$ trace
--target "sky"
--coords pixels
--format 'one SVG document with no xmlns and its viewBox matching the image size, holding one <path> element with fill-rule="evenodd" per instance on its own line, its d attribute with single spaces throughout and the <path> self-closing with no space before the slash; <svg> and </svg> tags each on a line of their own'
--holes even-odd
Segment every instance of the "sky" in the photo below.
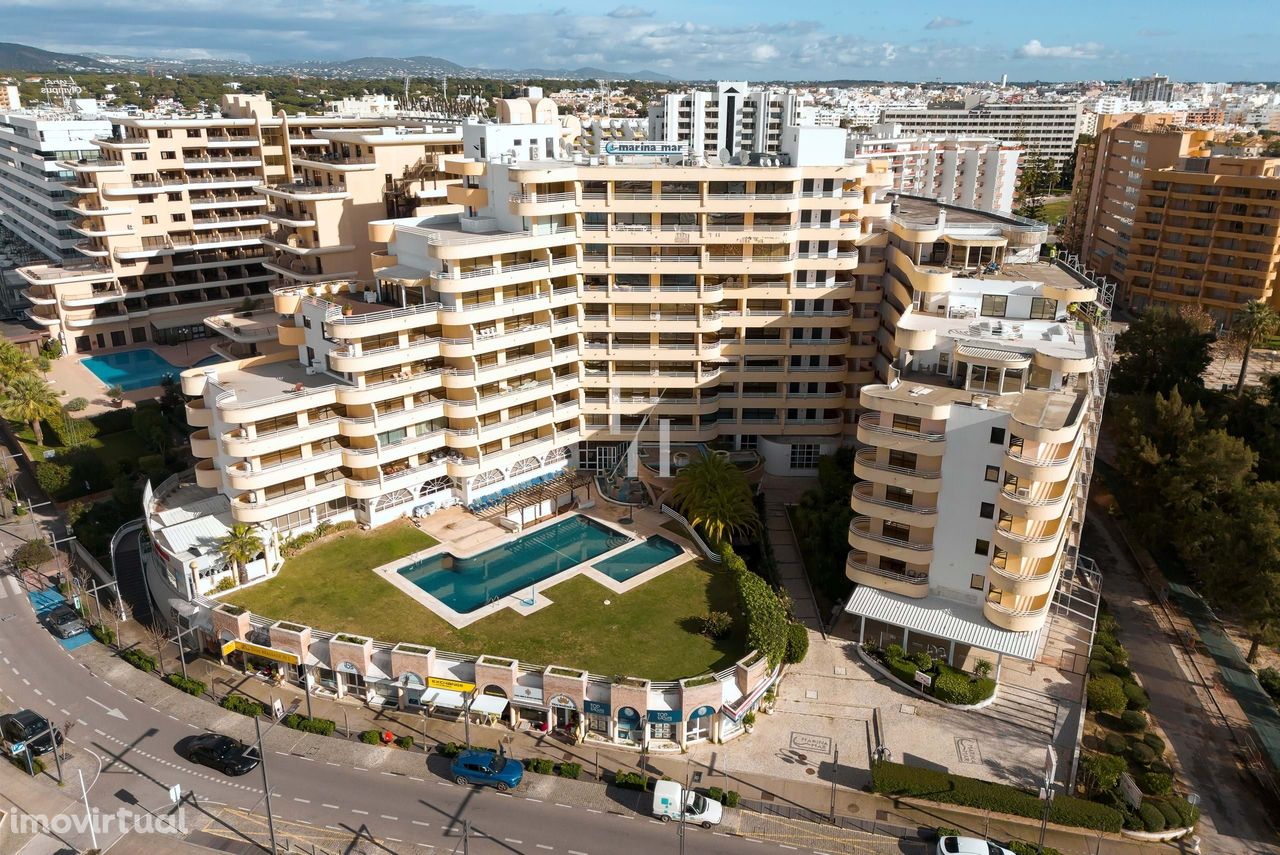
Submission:
<svg viewBox="0 0 1280 855">
<path fill-rule="evenodd" d="M 493 0 L 476 5 L 397 0 L 0 0 L 0 39 L 52 50 L 176 58 L 220 58 L 259 61 L 429 55 L 480 68 L 572 68 L 592 66 L 623 72 L 649 70 L 679 78 L 769 80 L 873 79 L 918 81 L 1023 80 L 1119 79 L 1161 72 L 1177 80 L 1280 80 L 1280 14 L 1265 0 L 1135 2 L 1131 0 L 1058 0 L 1054 2 L 890 2 L 886 0 L 791 2 L 780 0 L 600 0 L 596 2 Z"/>
</svg>

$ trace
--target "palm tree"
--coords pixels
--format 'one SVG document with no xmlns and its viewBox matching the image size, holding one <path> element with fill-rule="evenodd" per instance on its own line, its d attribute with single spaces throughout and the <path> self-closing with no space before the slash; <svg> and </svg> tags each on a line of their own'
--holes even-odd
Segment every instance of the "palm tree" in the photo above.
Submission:
<svg viewBox="0 0 1280 855">
<path fill-rule="evenodd" d="M 247 565 L 264 549 L 263 542 L 254 528 L 246 524 L 238 523 L 218 542 L 219 553 L 237 568 L 238 584 L 248 584 Z"/>
<path fill-rule="evenodd" d="M 750 487 L 743 472 L 724 456 L 705 453 L 681 470 L 672 491 L 673 500 L 692 525 L 699 527 L 715 543 L 721 543 L 734 535 L 757 530 L 760 525 L 760 518 L 753 502 Z"/>
<path fill-rule="evenodd" d="M 60 405 L 54 392 L 43 379 L 33 374 L 20 374 L 5 385 L 4 415 L 9 418 L 30 424 L 36 444 L 43 445 L 42 419 L 49 418 L 60 412 Z"/>
<path fill-rule="evenodd" d="M 1257 300 L 1249 302 L 1236 316 L 1233 326 L 1233 330 L 1242 348 L 1242 360 L 1235 391 L 1237 398 L 1241 395 L 1246 381 L 1251 351 L 1258 342 L 1274 334 L 1280 326 L 1280 317 L 1269 305 Z"/>
<path fill-rule="evenodd" d="M 18 377 L 34 373 L 34 363 L 30 357 L 18 347 L 6 339 L 0 339 L 0 389 L 8 388 Z"/>
</svg>

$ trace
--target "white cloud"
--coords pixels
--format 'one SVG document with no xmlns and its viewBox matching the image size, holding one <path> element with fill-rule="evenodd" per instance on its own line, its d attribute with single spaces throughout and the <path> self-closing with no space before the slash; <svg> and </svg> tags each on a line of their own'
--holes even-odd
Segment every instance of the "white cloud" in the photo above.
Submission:
<svg viewBox="0 0 1280 855">
<path fill-rule="evenodd" d="M 769 44 L 758 44 L 751 52 L 752 59 L 761 62 L 773 60 L 779 56 L 779 51 L 773 46 Z"/>
<path fill-rule="evenodd" d="M 1042 44 L 1038 39 L 1032 39 L 1017 49 L 1015 56 L 1019 58 L 1032 59 L 1097 59 L 1102 49 L 1102 45 L 1092 42 L 1076 45 L 1062 45 L 1054 46 Z"/>
<path fill-rule="evenodd" d="M 654 11 L 650 9 L 646 9 L 632 5 L 622 5 L 609 12 L 608 16 L 614 18 L 630 19 L 639 18 L 650 18 L 654 16 Z"/>
<path fill-rule="evenodd" d="M 943 16 L 936 16 L 924 28 L 930 30 L 946 29 L 965 26 L 973 22 L 967 20 Z"/>
</svg>

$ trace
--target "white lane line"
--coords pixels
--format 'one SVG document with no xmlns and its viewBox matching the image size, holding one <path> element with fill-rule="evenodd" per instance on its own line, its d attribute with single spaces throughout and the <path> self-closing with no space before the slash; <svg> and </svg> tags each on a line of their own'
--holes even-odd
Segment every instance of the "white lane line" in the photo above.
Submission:
<svg viewBox="0 0 1280 855">
<path fill-rule="evenodd" d="M 24 685 L 29 687 L 31 685 L 29 680 L 25 678 L 21 678 Z"/>
<path fill-rule="evenodd" d="M 385 840 L 398 843 L 403 842 L 401 839 L 393 837 L 386 837 Z"/>
<path fill-rule="evenodd" d="M 357 809 L 351 809 L 351 813 L 368 816 L 369 815 L 368 811 Z"/>
<path fill-rule="evenodd" d="M 304 804 L 309 804 L 312 802 L 308 799 L 306 799 L 295 797 L 292 799 L 296 802 Z"/>
<path fill-rule="evenodd" d="M 554 847 L 548 845 L 542 844 L 535 844 L 536 848 L 544 850 L 554 851 Z"/>
<path fill-rule="evenodd" d="M 312 821 L 304 819 L 295 819 L 293 821 L 309 825 L 313 824 Z"/>
<path fill-rule="evenodd" d="M 59 710 L 60 714 L 65 715 L 63 716 L 68 716 L 70 715 L 68 711 L 64 708 L 60 708 Z"/>
<path fill-rule="evenodd" d="M 382 814 L 384 815 L 380 815 L 381 818 L 386 820 L 393 821 L 398 821 L 398 817 L 390 815 Z"/>
<path fill-rule="evenodd" d="M 531 797 L 526 797 L 526 800 L 531 802 L 540 803 L 543 801 L 540 799 L 535 798 Z"/>
<path fill-rule="evenodd" d="M 556 803 L 554 804 L 558 807 L 567 808 L 572 808 L 572 806 L 567 804 L 560 803 Z"/>
<path fill-rule="evenodd" d="M 355 766 L 356 767 L 352 767 L 357 771 L 368 772 L 366 771 L 370 771 L 366 768 Z"/>
<path fill-rule="evenodd" d="M 587 855 L 587 853 L 576 850 L 568 850 L 568 855 Z"/>
<path fill-rule="evenodd" d="M 277 750 L 273 752 L 280 756 L 291 756 L 286 752 L 284 752 Z"/>
<path fill-rule="evenodd" d="M 43 694 L 42 690 L 38 688 L 34 688 L 33 690 L 36 695 L 39 696 L 43 696 Z M 24 682 L 26 682 L 25 679 Z"/>
<path fill-rule="evenodd" d="M 417 820 L 411 820 L 412 824 L 422 827 L 430 827 L 429 823 Z"/>
<path fill-rule="evenodd" d="M 647 820 L 652 824 L 662 824 L 661 821 L 653 819 L 649 819 L 651 820 Z"/>
<path fill-rule="evenodd" d="M 337 804 L 322 803 L 322 807 L 335 810 L 340 809 L 340 808 Z"/>
<path fill-rule="evenodd" d="M 504 842 L 509 843 L 515 845 L 523 845 L 523 841 L 519 839 L 507 838 L 503 838 Z"/>
<path fill-rule="evenodd" d="M 797 850 L 798 847 L 792 846 L 785 844 L 779 844 L 780 848 L 791 850 Z"/>
<path fill-rule="evenodd" d="M 413 776 L 409 776 L 409 779 L 413 781 L 420 782 L 424 782 L 425 779 L 424 779 L 420 777 Z"/>
<path fill-rule="evenodd" d="M 342 765 L 335 762 L 330 761 L 326 761 L 326 765 L 336 767 Z"/>
<path fill-rule="evenodd" d="M 76 723 L 81 726 L 87 726 L 87 721 L 86 723 L 83 719 L 77 718 Z"/>
</svg>

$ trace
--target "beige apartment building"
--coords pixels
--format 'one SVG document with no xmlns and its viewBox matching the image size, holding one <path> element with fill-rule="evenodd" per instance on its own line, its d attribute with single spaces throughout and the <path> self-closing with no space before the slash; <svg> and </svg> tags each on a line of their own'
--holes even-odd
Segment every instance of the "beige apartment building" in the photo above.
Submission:
<svg viewBox="0 0 1280 855">
<path fill-rule="evenodd" d="M 66 351 L 83 352 L 146 342 L 174 343 L 211 334 L 203 319 L 217 310 L 270 301 L 269 290 L 279 279 L 279 272 L 266 266 L 274 257 L 268 249 L 284 255 L 305 254 L 305 241 L 292 238 L 293 225 L 272 220 L 267 192 L 273 187 L 293 187 L 307 154 L 329 151 L 331 140 L 313 135 L 323 129 L 376 130 L 389 120 L 273 114 L 270 102 L 260 96 L 225 95 L 220 116 L 116 118 L 109 139 L 94 140 L 101 154 L 60 164 L 76 176 L 66 185 L 75 197 L 68 205 L 79 217 L 73 229 L 84 238 L 74 246 L 85 259 L 77 263 L 27 266 L 18 272 L 30 284 L 23 294 L 32 305 L 31 318 L 61 340 Z M 405 210 L 389 203 L 379 211 L 394 213 Z M 275 234 L 282 239 L 269 247 L 263 242 Z M 393 170 L 390 187 L 405 176 Z"/>
</svg>

